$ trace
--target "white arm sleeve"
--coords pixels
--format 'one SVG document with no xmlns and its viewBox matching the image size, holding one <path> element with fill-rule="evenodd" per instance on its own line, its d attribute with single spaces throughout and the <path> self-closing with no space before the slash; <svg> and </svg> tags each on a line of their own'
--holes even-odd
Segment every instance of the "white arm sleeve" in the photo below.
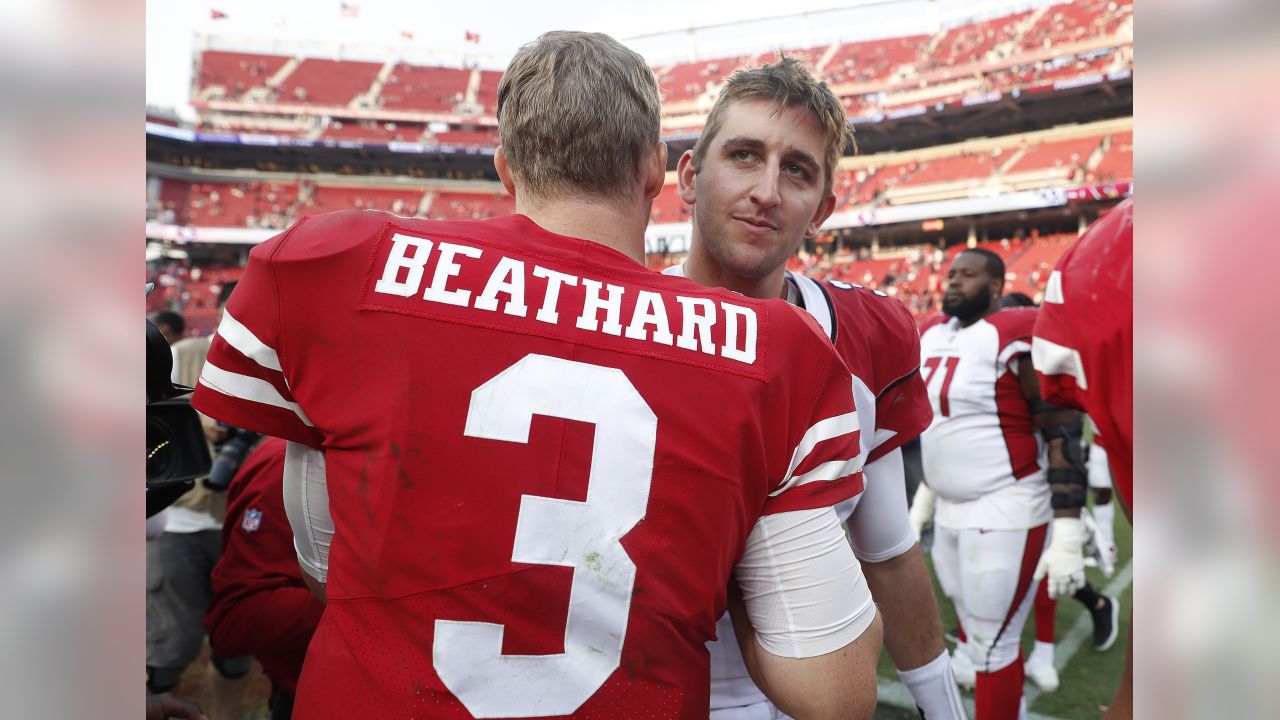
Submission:
<svg viewBox="0 0 1280 720">
<path fill-rule="evenodd" d="M 323 452 L 295 442 L 287 442 L 283 483 L 284 505 L 294 535 L 294 544 L 300 565 L 306 573 L 321 583 L 327 582 L 328 556 L 334 529 L 329 510 L 325 468 L 325 457 Z"/>
<path fill-rule="evenodd" d="M 868 586 L 833 508 L 777 513 L 760 518 L 748 538 L 746 548 L 734 571 L 759 645 L 773 655 L 792 658 L 814 657 L 838 650 L 858 638 L 874 621 L 876 610 Z"/>
<path fill-rule="evenodd" d="M 848 528 L 853 551 L 858 560 L 865 563 L 881 563 L 903 554 L 916 544 L 916 536 L 909 519 L 902 451 L 898 448 L 864 467 L 865 488 L 848 522 Z"/>
</svg>

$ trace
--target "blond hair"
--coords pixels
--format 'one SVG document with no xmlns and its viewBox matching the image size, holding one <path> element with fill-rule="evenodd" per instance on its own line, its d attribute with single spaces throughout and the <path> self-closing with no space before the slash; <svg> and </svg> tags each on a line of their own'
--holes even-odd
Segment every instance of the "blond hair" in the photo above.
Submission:
<svg viewBox="0 0 1280 720">
<path fill-rule="evenodd" d="M 655 75 L 641 56 L 605 34 L 553 30 L 519 49 L 499 83 L 497 106 L 501 144 L 508 163 L 519 184 L 541 198 L 554 199 L 583 194 L 604 199 L 624 199 L 638 190 L 644 167 L 659 141 L 660 101 Z"/>
<path fill-rule="evenodd" d="M 710 145 L 723 122 L 724 115 L 731 103 L 744 100 L 766 100 L 774 102 L 774 112 L 780 112 L 785 108 L 802 108 L 810 112 L 822 128 L 825 136 L 824 169 L 824 196 L 831 191 L 835 167 L 846 146 L 852 145 L 856 153 L 853 129 L 848 122 L 844 107 L 826 83 L 815 78 L 796 57 L 781 56 L 778 62 L 755 68 L 739 70 L 730 75 L 707 118 L 705 125 L 693 149 L 693 156 L 698 166 L 702 164 Z"/>
</svg>

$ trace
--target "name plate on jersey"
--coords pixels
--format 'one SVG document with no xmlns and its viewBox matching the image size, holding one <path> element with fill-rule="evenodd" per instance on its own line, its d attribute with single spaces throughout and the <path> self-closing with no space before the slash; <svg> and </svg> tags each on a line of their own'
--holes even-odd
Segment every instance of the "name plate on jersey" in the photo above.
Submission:
<svg viewBox="0 0 1280 720">
<path fill-rule="evenodd" d="M 767 329 L 761 325 L 762 302 L 746 298 L 731 303 L 716 293 L 688 292 L 686 282 L 676 292 L 665 276 L 635 276 L 520 252 L 517 248 L 468 237 L 438 233 L 425 234 L 389 223 L 373 254 L 360 306 L 362 310 L 386 311 L 525 334 L 538 335 L 623 352 L 653 356 L 763 379 L 768 371 L 764 348 L 758 341 Z"/>
</svg>

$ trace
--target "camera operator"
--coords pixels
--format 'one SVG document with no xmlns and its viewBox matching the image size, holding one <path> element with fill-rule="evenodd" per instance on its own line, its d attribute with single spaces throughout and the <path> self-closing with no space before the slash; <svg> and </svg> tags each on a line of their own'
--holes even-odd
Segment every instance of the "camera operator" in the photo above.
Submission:
<svg viewBox="0 0 1280 720">
<path fill-rule="evenodd" d="M 231 481 L 227 494 L 227 520 L 224 524 L 222 555 L 212 573 L 213 597 L 204 621 L 215 653 L 252 655 L 258 659 L 273 685 L 270 703 L 272 720 L 287 720 L 291 717 L 293 701 L 305 654 L 324 608 L 304 582 L 293 544 L 293 534 L 285 511 L 283 490 L 286 442 L 277 438 L 266 438 L 255 447 Z"/>
<path fill-rule="evenodd" d="M 176 687 L 188 665 L 198 657 L 204 641 L 203 616 L 211 598 L 210 574 L 221 553 L 221 529 L 227 503 L 223 492 L 229 479 L 255 439 L 201 416 L 205 437 L 220 449 L 209 477 L 198 482 L 169 507 L 164 529 L 155 539 L 147 541 L 147 664 L 148 690 L 160 694 Z M 236 718 L 252 657 L 223 658 L 213 654 L 209 680 L 211 691 L 210 716 L 215 720 Z M 193 385 L 197 380 L 210 344 L 207 337 L 182 338 L 172 345 L 173 380 L 182 385 Z M 219 316 L 235 284 L 229 282 L 218 298 Z M 228 453 L 220 451 L 229 445 Z"/>
</svg>

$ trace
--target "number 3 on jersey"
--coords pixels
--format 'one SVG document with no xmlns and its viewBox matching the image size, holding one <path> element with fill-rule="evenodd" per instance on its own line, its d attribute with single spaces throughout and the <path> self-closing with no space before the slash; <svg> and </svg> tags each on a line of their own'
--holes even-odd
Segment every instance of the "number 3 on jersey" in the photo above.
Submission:
<svg viewBox="0 0 1280 720">
<path fill-rule="evenodd" d="M 595 424 L 595 436 L 585 502 L 528 495 L 522 496 L 512 556 L 514 562 L 574 567 L 565 634 L 565 653 L 549 655 L 502 655 L 503 624 L 436 620 L 432 664 L 445 687 L 477 718 L 558 716 L 573 713 L 602 686 L 620 662 L 637 568 L 619 541 L 646 515 L 656 445 L 657 417 L 621 370 L 531 353 L 472 392 L 464 435 L 471 437 L 527 444 L 533 414 Z"/>
<path fill-rule="evenodd" d="M 960 359 L 955 356 L 935 356 L 925 360 L 923 366 L 927 371 L 924 377 L 924 382 L 932 394 L 932 387 L 931 382 L 940 365 L 945 366 L 940 388 L 938 393 L 940 414 L 945 417 L 950 416 L 949 394 L 950 386 Z"/>
</svg>

